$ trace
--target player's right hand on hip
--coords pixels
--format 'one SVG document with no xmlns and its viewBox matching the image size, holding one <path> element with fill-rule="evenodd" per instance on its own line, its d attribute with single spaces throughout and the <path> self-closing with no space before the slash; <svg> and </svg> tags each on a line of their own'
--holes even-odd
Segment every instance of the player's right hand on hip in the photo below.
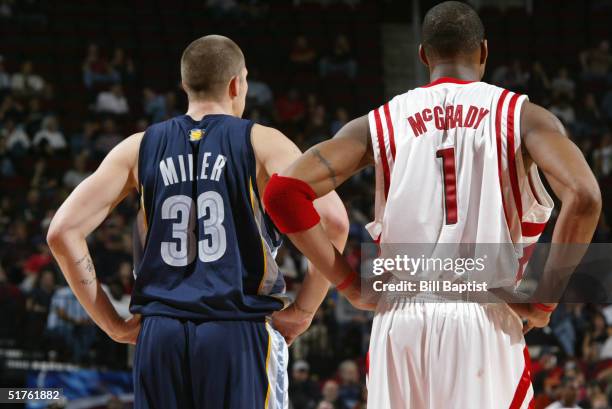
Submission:
<svg viewBox="0 0 612 409">
<path fill-rule="evenodd" d="M 533 307 L 532 303 L 510 303 L 508 304 L 524 321 L 523 330 L 523 334 L 525 334 L 534 328 L 542 328 L 548 325 L 550 320 L 551 312 L 547 312 Z"/>
<path fill-rule="evenodd" d="M 272 325 L 284 338 L 288 345 L 289 345 L 300 335 L 309 328 L 310 325 L 314 316 L 314 313 L 310 313 L 299 309 L 294 302 L 291 305 L 283 310 L 273 313 L 272 318 Z"/>
</svg>

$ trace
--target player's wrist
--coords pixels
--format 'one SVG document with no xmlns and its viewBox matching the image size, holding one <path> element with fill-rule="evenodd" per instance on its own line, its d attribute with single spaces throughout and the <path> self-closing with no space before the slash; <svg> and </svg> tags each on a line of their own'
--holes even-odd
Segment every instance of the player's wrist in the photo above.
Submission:
<svg viewBox="0 0 612 409">
<path fill-rule="evenodd" d="M 293 302 L 293 307 L 296 313 L 301 317 L 305 319 L 309 319 L 313 317 L 316 312 L 316 308 L 312 310 L 306 306 L 302 305 L 297 299 Z"/>
<path fill-rule="evenodd" d="M 548 313 L 552 313 L 555 309 L 557 305 L 557 304 L 534 303 L 533 303 L 531 303 L 531 305 L 535 310 Z"/>
<path fill-rule="evenodd" d="M 353 284 L 356 280 L 358 276 L 356 272 L 355 271 L 351 271 L 350 273 L 346 275 L 344 279 L 336 285 L 336 290 L 341 293 L 345 292 L 352 287 Z"/>
</svg>

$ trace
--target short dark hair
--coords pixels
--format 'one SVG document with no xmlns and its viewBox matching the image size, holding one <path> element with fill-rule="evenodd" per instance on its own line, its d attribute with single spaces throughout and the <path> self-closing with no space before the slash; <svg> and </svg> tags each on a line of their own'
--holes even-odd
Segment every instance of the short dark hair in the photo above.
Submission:
<svg viewBox="0 0 612 409">
<path fill-rule="evenodd" d="M 222 89 L 234 76 L 239 75 L 245 64 L 244 56 L 238 45 L 229 38 L 218 35 L 209 35 L 197 39 L 187 46 L 181 57 L 181 78 L 188 91 L 200 96 L 217 96 Z"/>
<path fill-rule="evenodd" d="M 422 43 L 426 53 L 432 53 L 440 57 L 452 57 L 473 52 L 479 47 L 484 38 L 484 27 L 482 22 L 476 11 L 470 5 L 457 1 L 446 1 L 430 9 L 425 16 L 422 27 Z"/>
</svg>

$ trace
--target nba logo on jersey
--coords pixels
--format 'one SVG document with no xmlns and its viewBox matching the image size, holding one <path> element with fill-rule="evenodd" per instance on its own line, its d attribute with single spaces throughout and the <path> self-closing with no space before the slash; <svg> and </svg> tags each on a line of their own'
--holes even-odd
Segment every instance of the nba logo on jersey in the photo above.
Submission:
<svg viewBox="0 0 612 409">
<path fill-rule="evenodd" d="M 191 142 L 192 141 L 196 141 L 200 140 L 203 136 L 205 131 L 202 129 L 196 129 L 198 128 L 190 130 L 190 131 L 189 137 Z"/>
</svg>

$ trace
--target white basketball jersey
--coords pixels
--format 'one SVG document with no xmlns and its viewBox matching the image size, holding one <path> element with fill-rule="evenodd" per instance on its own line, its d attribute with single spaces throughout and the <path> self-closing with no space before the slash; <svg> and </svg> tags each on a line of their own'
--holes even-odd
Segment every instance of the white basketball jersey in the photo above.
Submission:
<svg viewBox="0 0 612 409">
<path fill-rule="evenodd" d="M 499 285 L 507 285 L 521 277 L 521 259 L 528 255 L 525 249 L 537 241 L 552 211 L 553 202 L 542 184 L 535 163 L 526 172 L 521 153 L 520 119 L 521 107 L 528 97 L 482 82 L 471 82 L 448 78 L 442 78 L 425 86 L 408 91 L 369 113 L 369 123 L 376 169 L 376 197 L 375 220 L 367 226 L 372 237 L 381 243 L 514 243 L 517 249 L 516 269 L 497 279 Z"/>
</svg>

